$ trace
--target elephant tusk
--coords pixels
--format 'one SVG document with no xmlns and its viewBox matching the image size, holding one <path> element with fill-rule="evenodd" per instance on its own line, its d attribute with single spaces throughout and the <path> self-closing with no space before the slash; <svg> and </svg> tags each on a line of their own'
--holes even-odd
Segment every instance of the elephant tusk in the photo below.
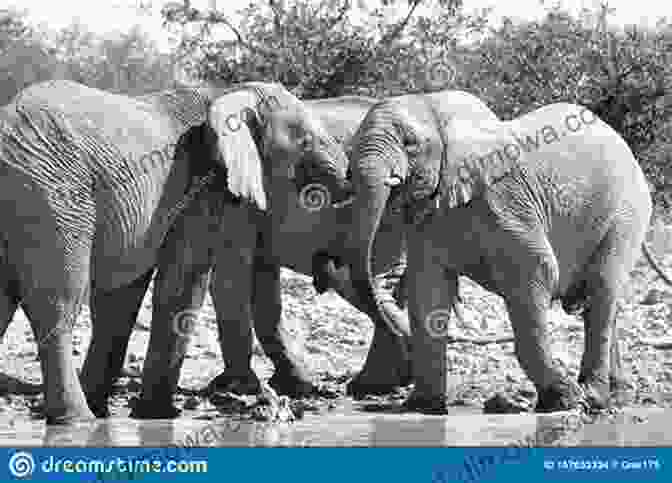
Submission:
<svg viewBox="0 0 672 483">
<path fill-rule="evenodd" d="M 384 181 L 385 185 L 392 188 L 393 187 L 399 186 L 402 182 L 402 180 L 397 176 L 392 176 L 388 178 Z"/>
</svg>

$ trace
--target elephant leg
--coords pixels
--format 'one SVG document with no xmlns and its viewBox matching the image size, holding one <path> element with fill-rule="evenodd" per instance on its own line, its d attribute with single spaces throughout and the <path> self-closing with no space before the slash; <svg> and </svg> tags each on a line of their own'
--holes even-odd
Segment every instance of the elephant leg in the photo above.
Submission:
<svg viewBox="0 0 672 483">
<path fill-rule="evenodd" d="M 68 287 L 67 291 L 55 294 L 49 289 L 37 289 L 29 291 L 24 297 L 24 308 L 33 328 L 38 348 L 45 389 L 45 401 L 47 424 L 67 424 L 95 419 L 95 417 L 89 408 L 78 378 L 72 355 L 73 346 L 72 339 L 73 326 L 80 311 L 82 300 L 87 288 L 83 282 L 79 287 Z"/>
<path fill-rule="evenodd" d="M 410 356 L 410 341 L 403 337 L 396 336 L 389 331 L 381 329 L 381 325 L 376 323 L 370 348 L 362 369 L 347 385 L 347 394 L 351 395 L 356 398 L 361 398 L 367 395 L 380 395 L 392 393 L 398 388 L 409 384 L 412 380 L 412 366 Z"/>
<path fill-rule="evenodd" d="M 618 337 L 618 327 L 615 322 L 612 327 L 610 357 L 610 391 L 615 392 L 624 391 L 628 389 L 629 385 L 629 378 L 623 365 Z"/>
<path fill-rule="evenodd" d="M 73 356 L 73 327 L 80 312 L 82 303 L 88 298 L 91 272 L 92 237 L 95 230 L 90 219 L 84 216 L 71 216 L 63 223 L 52 206 L 45 206 L 35 196 L 25 203 L 17 202 L 21 209 L 16 218 L 9 218 L 12 229 L 7 245 L 7 259 L 11 260 L 21 298 L 22 307 L 31 324 L 40 361 L 45 398 L 45 412 L 47 424 L 71 424 L 77 422 L 94 420 L 95 416 L 89 408 L 80 383 Z"/>
<path fill-rule="evenodd" d="M 453 271 L 446 271 L 442 265 L 434 261 L 428 249 L 424 254 L 422 248 L 413 250 L 412 244 L 409 248 L 408 279 L 408 301 L 413 347 L 417 349 L 412 352 L 412 368 L 415 387 L 406 404 L 407 409 L 430 413 L 445 413 L 447 405 L 446 401 L 447 383 L 447 346 L 445 329 L 454 303 L 457 297 L 457 273 Z"/>
<path fill-rule="evenodd" d="M 280 266 L 269 261 L 260 252 L 264 249 L 258 249 L 254 261 L 254 278 L 253 311 L 256 334 L 266 354 L 273 362 L 275 371 L 268 384 L 279 393 L 293 397 L 302 397 L 316 393 L 317 389 L 313 383 L 313 379 L 308 367 L 299 351 L 304 348 L 296 348 L 296 344 L 288 343 L 288 338 L 292 337 L 282 326 L 282 311 L 280 277 Z"/>
<path fill-rule="evenodd" d="M 610 381 L 612 373 L 611 362 L 612 357 L 618 357 L 620 366 L 620 355 L 614 347 L 613 330 L 617 308 L 617 296 L 612 289 L 603 286 L 601 289 L 595 291 L 588 309 L 584 314 L 584 324 L 586 336 L 584 349 L 578 381 L 585 388 L 588 403 L 594 408 L 602 409 L 607 407 L 610 393 Z"/>
<path fill-rule="evenodd" d="M 215 244 L 215 265 L 210 283 L 210 291 L 216 311 L 220 345 L 225 365 L 225 371 L 216 377 L 208 386 L 208 390 L 212 392 L 222 391 L 243 394 L 254 394 L 260 392 L 260 382 L 251 367 L 253 343 L 252 297 L 253 287 L 253 263 L 257 239 L 257 229 L 251 214 L 246 208 L 231 208 L 224 217 L 228 227 L 236 227 L 226 230 L 226 238 Z"/>
<path fill-rule="evenodd" d="M 580 388 L 557 368 L 552 361 L 547 338 L 548 314 L 551 304 L 551 295 L 557 286 L 559 278 L 559 267 L 553 249 L 543 232 L 530 230 L 522 241 L 518 233 L 506 233 L 498 257 L 492 261 L 493 265 L 492 273 L 498 274 L 497 285 L 502 288 L 514 334 L 516 355 L 520 365 L 537 389 L 538 397 L 536 412 L 547 412 L 572 409 L 578 406 L 582 400 Z"/>
<path fill-rule="evenodd" d="M 193 240 L 172 235 L 167 246 L 162 247 L 157 273 L 154 282 L 152 323 L 150 339 L 143 371 L 142 394 L 133 411 L 133 417 L 141 419 L 169 419 L 179 416 L 179 410 L 173 406 L 172 397 L 177 388 L 181 367 L 194 331 L 199 329 L 197 321 L 207 290 L 211 266 L 211 253 L 207 246 L 199 244 L 207 240 Z M 177 241 L 177 246 L 170 244 Z M 180 230 L 176 233 L 186 233 Z"/>
<path fill-rule="evenodd" d="M 586 338 L 579 376 L 579 382 L 586 392 L 587 400 L 592 407 L 600 409 L 607 407 L 610 395 L 611 387 L 622 383 L 624 380 L 619 348 L 616 339 L 616 318 L 618 306 L 629 271 L 633 265 L 640 241 L 635 237 L 634 243 L 629 243 L 625 237 L 618 236 L 613 228 L 603 240 L 590 264 L 587 285 L 590 289 L 590 303 L 583 315 Z"/>
<path fill-rule="evenodd" d="M 614 403 L 618 405 L 626 405 L 628 401 L 628 393 L 630 390 L 630 381 L 622 362 L 620 347 L 618 336 L 617 324 L 615 322 L 612 327 L 610 355 L 610 369 L 609 382 L 610 390 Z"/>
<path fill-rule="evenodd" d="M 139 312 L 142 301 L 151 280 L 154 268 L 128 285 L 110 291 L 92 290 L 91 304 L 92 324 L 92 339 L 81 372 L 80 379 L 90 407 L 97 417 L 109 417 L 107 402 L 114 382 L 121 372 L 130 337 Z"/>
<path fill-rule="evenodd" d="M 538 395 L 536 411 L 541 412 L 548 412 L 573 409 L 577 407 L 581 400 L 580 389 L 555 367 L 548 349 L 548 344 L 546 331 L 548 313 L 547 296 L 531 291 L 525 295 L 520 292 L 514 297 L 507 300 L 507 307 L 513 329 L 515 340 L 516 355 L 521 367 L 536 387 Z"/>
</svg>

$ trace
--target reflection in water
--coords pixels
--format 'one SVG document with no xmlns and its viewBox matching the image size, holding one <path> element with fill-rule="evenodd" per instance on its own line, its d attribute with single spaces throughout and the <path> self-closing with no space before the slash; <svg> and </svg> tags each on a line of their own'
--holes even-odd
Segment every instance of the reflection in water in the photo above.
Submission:
<svg viewBox="0 0 672 483">
<path fill-rule="evenodd" d="M 574 446 L 580 444 L 581 430 L 584 424 L 581 413 L 576 412 L 565 412 L 558 414 L 536 414 L 536 428 L 532 437 L 525 436 L 518 443 L 524 446 L 532 446 L 536 447 L 555 446 L 559 445 L 566 446 Z"/>
<path fill-rule="evenodd" d="M 375 416 L 371 418 L 370 446 L 443 446 L 449 440 L 447 436 L 448 433 L 445 419 L 440 417 L 427 416 L 415 417 L 413 419 L 401 420 L 397 417 L 389 416 Z"/>
<path fill-rule="evenodd" d="M 137 435 L 138 445 L 146 447 L 156 446 L 157 437 L 166 442 L 167 446 L 177 440 L 176 439 L 175 424 L 171 421 L 166 421 L 158 428 L 145 424 L 139 424 L 136 419 L 135 430 L 135 434 Z M 160 435 L 156 433 L 160 431 Z"/>
<path fill-rule="evenodd" d="M 111 427 L 102 420 L 89 422 L 77 423 L 71 426 L 46 426 L 42 443 L 43 446 L 59 447 L 68 446 L 106 446 L 111 445 L 114 440 L 109 433 Z"/>
<path fill-rule="evenodd" d="M 592 446 L 662 446 L 672 446 L 672 434 L 669 430 L 672 425 L 672 412 L 668 409 L 648 409 L 637 411 L 630 411 L 609 417 L 601 416 L 596 418 L 594 422 L 585 426 L 581 445 Z"/>
<path fill-rule="evenodd" d="M 472 414 L 461 416 L 446 417 L 407 415 L 402 419 L 398 417 L 381 416 L 371 417 L 370 446 L 462 446 L 483 445 L 508 446 L 514 449 L 529 447 L 579 444 L 581 431 L 583 425 L 580 414 L 571 413 L 536 415 L 532 414 L 488 416 Z"/>
<path fill-rule="evenodd" d="M 0 428 L 0 446 L 137 446 L 151 448 L 171 446 L 178 449 L 165 451 L 171 454 L 175 451 L 188 452 L 188 447 L 243 446 L 508 446 L 514 449 L 543 446 L 603 445 L 614 446 L 672 445 L 672 433 L 668 432 L 672 415 L 670 410 L 628 409 L 624 414 L 601 416 L 584 424 L 581 418 L 571 413 L 500 415 L 487 415 L 464 412 L 443 417 L 414 414 L 388 414 L 348 411 L 344 413 L 310 414 L 295 423 L 276 424 L 236 420 L 221 417 L 210 421 L 187 418 L 172 420 L 136 420 L 128 418 L 114 418 L 69 426 L 45 426 L 43 421 L 10 422 Z"/>
</svg>

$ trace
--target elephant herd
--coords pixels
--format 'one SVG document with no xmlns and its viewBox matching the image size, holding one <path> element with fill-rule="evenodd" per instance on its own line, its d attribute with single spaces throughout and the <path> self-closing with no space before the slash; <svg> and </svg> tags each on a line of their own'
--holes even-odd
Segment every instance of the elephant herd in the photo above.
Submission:
<svg viewBox="0 0 672 483">
<path fill-rule="evenodd" d="M 188 339 L 179 326 L 179 315 L 199 310 L 209 289 L 214 303 L 225 370 L 210 383 L 209 389 L 256 394 L 261 385 L 250 365 L 254 333 L 276 369 L 268 384 L 280 393 L 300 398 L 317 390 L 302 354 L 294 353 L 281 327 L 280 267 L 311 275 L 318 292 L 332 288 L 374 321 L 374 338 L 362 371 L 347 386 L 352 395 L 383 394 L 413 382 L 415 387 L 405 405 L 409 411 L 446 412 L 446 335 L 442 325 L 459 302 L 458 276 L 465 275 L 504 298 L 513 325 L 517 358 L 538 391 L 537 411 L 606 406 L 610 393 L 624 384 L 614 322 L 617 304 L 643 243 L 653 205 L 643 172 L 623 138 L 587 109 L 571 104 L 552 104 L 511 121 L 501 121 L 478 97 L 456 90 L 377 99 L 354 96 L 301 102 L 280 84 L 251 82 L 227 87 L 178 88 L 137 97 L 113 94 L 68 81 L 50 81 L 25 88 L 0 113 L 0 337 L 4 334 L 20 303 L 31 323 L 42 366 L 47 424 L 66 424 L 108 415 L 107 400 L 121 370 L 131 332 L 150 281 L 154 279 L 151 333 L 135 417 L 166 418 L 178 415 L 172 403 Z M 577 382 L 553 365 L 544 334 L 547 309 L 556 298 L 568 309 L 582 309 L 587 339 Z M 80 374 L 72 359 L 72 326 L 83 302 L 91 306 L 92 340 Z"/>
</svg>

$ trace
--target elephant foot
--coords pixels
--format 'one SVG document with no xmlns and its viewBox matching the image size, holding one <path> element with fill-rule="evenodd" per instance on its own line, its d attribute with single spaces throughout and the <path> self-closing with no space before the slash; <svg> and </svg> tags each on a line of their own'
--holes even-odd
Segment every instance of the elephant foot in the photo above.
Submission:
<svg viewBox="0 0 672 483">
<path fill-rule="evenodd" d="M 629 379 L 623 376 L 616 377 L 611 375 L 609 384 L 611 392 L 625 392 L 629 391 L 633 388 Z"/>
<path fill-rule="evenodd" d="M 110 412 L 108 406 L 107 401 L 102 401 L 88 400 L 88 404 L 96 418 L 106 418 L 110 417 Z"/>
<path fill-rule="evenodd" d="M 277 367 L 272 377 L 269 379 L 268 384 L 280 395 L 285 395 L 291 398 L 299 398 L 322 395 L 320 389 L 313 383 L 313 379 L 307 371 L 300 367 L 296 366 L 284 366 Z"/>
<path fill-rule="evenodd" d="M 630 380 L 624 377 L 618 377 L 610 376 L 610 393 L 611 391 L 610 405 L 624 407 L 630 404 L 634 398 L 633 388 L 630 382 Z"/>
<path fill-rule="evenodd" d="M 408 411 L 419 412 L 425 414 L 440 415 L 444 415 L 448 413 L 448 405 L 446 395 L 436 396 L 430 396 L 418 393 L 414 391 L 403 404 L 403 408 Z"/>
<path fill-rule="evenodd" d="M 347 395 L 359 400 L 369 395 L 386 395 L 394 392 L 401 387 L 409 385 L 412 380 L 409 373 L 400 373 L 396 371 L 379 376 L 369 371 L 368 372 L 362 371 L 347 384 L 346 391 Z"/>
<path fill-rule="evenodd" d="M 346 390 L 347 394 L 358 400 L 368 395 L 383 395 L 392 393 L 401 387 L 409 385 L 412 381 L 412 370 L 410 356 L 410 346 L 404 338 L 389 336 L 378 330 L 374 334 L 374 338 L 365 363 L 360 373 L 355 376 L 348 384 Z"/>
<path fill-rule="evenodd" d="M 180 416 L 181 411 L 170 403 L 157 403 L 149 400 L 135 399 L 130 416 L 131 418 L 143 420 L 146 419 L 174 419 Z"/>
<path fill-rule="evenodd" d="M 609 380 L 595 376 L 587 376 L 580 374 L 578 380 L 579 383 L 585 394 L 585 399 L 590 410 L 603 410 L 609 407 L 611 384 Z"/>
<path fill-rule="evenodd" d="M 208 385 L 205 391 L 207 394 L 224 393 L 232 393 L 242 395 L 249 395 L 258 394 L 261 389 L 260 381 L 254 372 L 250 369 L 241 375 L 232 373 L 230 370 L 225 370 L 214 378 Z"/>
<path fill-rule="evenodd" d="M 588 403 L 583 388 L 578 384 L 573 381 L 566 379 L 554 383 L 543 389 L 537 389 L 538 397 L 535 411 L 540 413 L 572 410 L 585 407 Z"/>
</svg>

